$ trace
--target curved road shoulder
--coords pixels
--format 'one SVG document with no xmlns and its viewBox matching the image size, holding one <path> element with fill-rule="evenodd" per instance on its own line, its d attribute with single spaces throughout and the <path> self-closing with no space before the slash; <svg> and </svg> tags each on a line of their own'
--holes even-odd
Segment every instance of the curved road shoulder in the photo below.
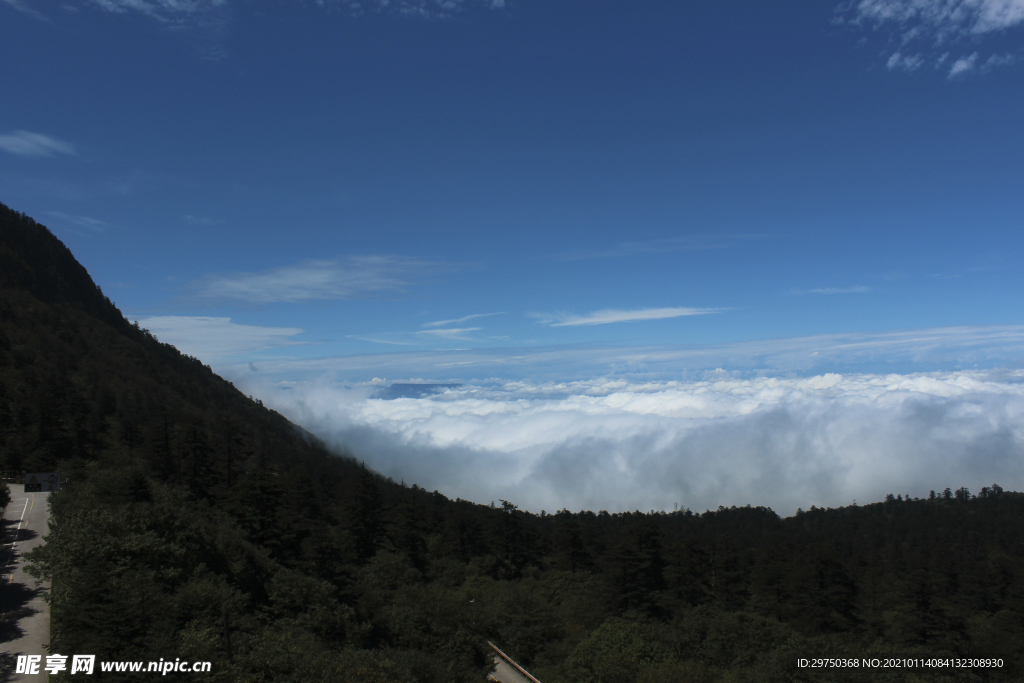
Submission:
<svg viewBox="0 0 1024 683">
<path fill-rule="evenodd" d="M 3 544 L 0 550 L 3 565 L 0 571 L 0 667 L 0 681 L 45 681 L 49 676 L 44 672 L 38 675 L 14 674 L 17 655 L 41 655 L 43 664 L 48 653 L 49 635 L 49 606 L 43 598 L 48 586 L 37 587 L 34 578 L 24 572 L 23 561 L 24 554 L 43 542 L 49 517 L 48 500 L 49 493 L 24 493 L 22 484 L 15 484 L 10 486 L 12 499 L 3 513 L 2 528 Z"/>
</svg>

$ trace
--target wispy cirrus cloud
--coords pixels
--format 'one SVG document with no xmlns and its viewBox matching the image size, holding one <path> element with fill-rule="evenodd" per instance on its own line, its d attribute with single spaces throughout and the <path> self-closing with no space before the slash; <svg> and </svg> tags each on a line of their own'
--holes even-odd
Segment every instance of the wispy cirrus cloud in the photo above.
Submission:
<svg viewBox="0 0 1024 683">
<path fill-rule="evenodd" d="M 764 234 L 697 234 L 640 241 L 622 242 L 605 249 L 585 249 L 551 255 L 552 259 L 560 261 L 570 261 L 611 258 L 657 253 L 668 253 L 682 251 L 698 251 L 730 248 L 769 236 Z"/>
<path fill-rule="evenodd" d="M 210 227 L 224 224 L 225 220 L 213 219 L 208 217 L 196 216 L 187 213 L 183 218 L 185 223 L 191 226 Z"/>
<path fill-rule="evenodd" d="M 1021 61 L 1021 55 L 1019 52 L 1016 54 L 993 54 L 982 64 L 981 69 L 985 71 L 999 66 L 1003 66 L 1015 64 Z"/>
<path fill-rule="evenodd" d="M 895 52 L 889 59 L 886 67 L 890 70 L 901 70 L 911 72 L 920 68 L 925 62 L 924 58 L 920 53 L 912 55 L 904 55 L 900 52 Z"/>
<path fill-rule="evenodd" d="M 304 343 L 291 338 L 305 331 L 300 328 L 282 328 L 257 326 L 240 324 L 227 317 L 185 316 L 150 316 L 138 318 L 139 325 L 149 330 L 163 342 L 172 344 L 182 352 L 208 361 L 255 353 L 270 349 L 298 345 Z"/>
<path fill-rule="evenodd" d="M 505 8 L 505 0 L 315 0 L 317 7 L 341 10 L 357 16 L 368 14 L 387 13 L 417 18 L 434 19 L 450 17 L 473 8 L 500 10 Z M 119 13 L 138 12 L 163 22 L 179 22 L 188 17 L 224 7 L 228 4 L 227 0 L 86 0 L 90 4 L 108 12 Z M 22 0 L 4 0 L 9 4 L 22 11 L 32 11 L 25 7 Z"/>
<path fill-rule="evenodd" d="M 875 28 L 890 27 L 896 33 L 894 37 L 902 46 L 887 59 L 887 68 L 913 72 L 929 62 L 937 69 L 949 68 L 948 77 L 955 78 L 1015 63 L 1020 59 L 1018 54 L 992 54 L 988 59 L 980 57 L 977 50 L 964 51 L 959 57 L 951 57 L 950 50 L 959 43 L 978 44 L 990 36 L 1024 26 L 1024 0 L 862 0 L 842 4 L 838 9 L 839 20 L 856 25 L 872 24 Z M 914 43 L 924 48 L 909 55 L 906 48 Z"/>
<path fill-rule="evenodd" d="M 961 58 L 955 61 L 949 71 L 949 77 L 954 78 L 975 71 L 979 54 L 976 52 L 968 56 Z"/>
<path fill-rule="evenodd" d="M 794 289 L 790 292 L 795 295 L 810 294 L 821 294 L 825 295 L 859 293 L 867 293 L 871 291 L 869 287 L 861 285 L 846 287 L 830 287 L 806 289 Z"/>
<path fill-rule="evenodd" d="M 436 329 L 420 330 L 415 334 L 444 339 L 469 341 L 473 339 L 471 333 L 480 331 L 483 328 L 475 327 L 469 328 L 456 328 Z"/>
<path fill-rule="evenodd" d="M 227 57 L 230 51 L 228 45 L 231 31 L 233 10 L 239 3 L 230 3 L 226 0 L 78 0 L 83 4 L 111 14 L 127 15 L 136 14 L 147 16 L 173 32 L 182 45 L 196 57 L 202 60 L 215 61 Z M 69 5 L 65 4 L 66 8 L 76 9 Z"/>
<path fill-rule="evenodd" d="M 75 145 L 47 135 L 23 130 L 18 130 L 6 135 L 0 135 L 0 149 L 15 155 L 34 158 L 52 157 L 59 154 L 76 155 Z"/>
<path fill-rule="evenodd" d="M 47 20 L 46 16 L 30 7 L 24 2 L 21 0 L 4 0 L 5 3 L 14 9 L 24 14 L 33 18 L 46 21 Z"/>
<path fill-rule="evenodd" d="M 97 232 L 103 232 L 106 228 L 108 224 L 104 221 L 86 216 L 76 215 L 71 215 L 61 212 L 49 211 L 47 215 L 73 224 L 82 227 L 88 228 Z"/>
<path fill-rule="evenodd" d="M 472 8 L 481 8 L 497 10 L 505 9 L 505 0 L 315 0 L 320 7 L 343 9 L 357 16 L 373 13 L 389 13 L 416 18 L 429 19 L 441 19 L 453 16 Z"/>
<path fill-rule="evenodd" d="M 976 73 L 985 74 L 998 67 L 1016 64 L 1021 60 L 1024 50 L 1014 54 L 991 54 L 988 59 L 981 61 L 978 51 L 956 60 L 952 65 L 948 74 L 950 79 L 967 76 Z"/>
<path fill-rule="evenodd" d="M 430 322 L 422 324 L 422 327 L 437 327 L 465 322 L 477 318 L 494 316 L 505 314 L 502 312 L 497 312 L 495 313 L 471 314 L 460 318 L 448 320 Z"/>
<path fill-rule="evenodd" d="M 716 313 L 722 309 L 673 307 L 675 308 L 654 308 L 631 310 L 606 309 L 597 311 L 584 315 L 554 314 L 531 314 L 540 322 L 555 327 L 578 326 L 588 326 L 627 322 L 637 322 Z"/>
<path fill-rule="evenodd" d="M 877 24 L 893 23 L 903 28 L 905 39 L 915 39 L 926 33 L 944 40 L 964 35 L 980 35 L 1010 28 L 1024 23 L 1024 0 L 862 0 L 851 8 L 857 20 L 873 22 Z"/>
<path fill-rule="evenodd" d="M 511 381 L 561 381 L 602 377 L 647 381 L 713 376 L 759 376 L 767 371 L 785 374 L 816 372 L 914 372 L 967 367 L 1018 367 L 1024 357 L 1024 325 L 976 326 L 827 334 L 806 337 L 756 340 L 714 345 L 658 345 L 636 346 L 558 345 L 542 347 L 499 347 L 458 350 L 424 350 L 396 353 L 368 353 L 336 357 L 278 360 L 260 364 L 265 376 L 289 380 L 313 381 L 324 377 L 338 377 L 348 381 L 367 381 L 375 377 L 383 377 L 440 381 L 468 381 L 489 377 L 503 377 Z M 229 378 L 238 374 L 232 366 L 225 365 L 220 368 Z"/>
<path fill-rule="evenodd" d="M 338 260 L 313 260 L 254 273 L 250 272 L 210 275 L 192 284 L 195 295 L 203 299 L 230 300 L 256 304 L 283 302 L 290 303 L 318 300 L 336 300 L 369 297 L 401 292 L 410 286 L 415 278 L 437 269 L 439 265 L 405 257 L 384 255 L 380 256 L 359 256 Z"/>
<path fill-rule="evenodd" d="M 227 0 L 90 0 L 93 5 L 107 11 L 116 13 L 139 12 L 163 22 L 173 21 L 184 17 L 226 6 Z"/>
<path fill-rule="evenodd" d="M 406 342 L 391 340 L 385 340 L 366 336 L 348 335 L 349 338 L 379 344 L 403 346 L 415 346 L 417 345 L 410 342 Z"/>
</svg>

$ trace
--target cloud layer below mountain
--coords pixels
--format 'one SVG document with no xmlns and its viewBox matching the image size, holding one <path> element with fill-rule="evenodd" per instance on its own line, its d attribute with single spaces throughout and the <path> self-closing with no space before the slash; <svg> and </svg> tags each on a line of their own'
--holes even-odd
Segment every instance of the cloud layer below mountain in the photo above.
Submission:
<svg viewBox="0 0 1024 683">
<path fill-rule="evenodd" d="M 700 381 L 639 381 L 600 379 L 570 382 L 478 381 L 425 398 L 376 399 L 381 381 L 345 387 L 333 382 L 284 384 L 261 383 L 260 372 L 236 379 L 243 389 L 384 474 L 456 497 L 487 503 L 503 498 L 538 513 L 542 509 L 672 510 L 675 504 L 697 510 L 734 505 L 766 505 L 787 516 L 799 507 L 843 505 L 880 500 L 887 492 L 924 496 L 931 490 L 965 485 L 972 489 L 995 482 L 1012 489 L 1024 484 L 1024 371 L 987 371 L 908 374 L 828 374 L 799 378 L 758 377 L 743 379 L 721 370 Z"/>
</svg>

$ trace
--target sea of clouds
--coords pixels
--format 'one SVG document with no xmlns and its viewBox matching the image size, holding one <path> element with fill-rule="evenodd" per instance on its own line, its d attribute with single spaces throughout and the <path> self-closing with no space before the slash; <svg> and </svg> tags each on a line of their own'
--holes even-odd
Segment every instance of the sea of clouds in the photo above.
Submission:
<svg viewBox="0 0 1024 683">
<path fill-rule="evenodd" d="M 387 399 L 383 380 L 343 384 L 334 380 L 270 383 L 254 372 L 236 377 L 236 385 L 338 448 L 346 450 L 382 474 L 446 494 L 485 503 L 506 499 L 527 510 L 673 510 L 676 506 L 700 511 L 734 505 L 766 505 L 785 516 L 812 505 L 831 507 L 879 501 L 888 493 L 925 497 L 931 491 L 966 486 L 973 491 L 993 483 L 1020 491 L 1024 482 L 1024 370 L 987 370 L 898 374 L 829 373 L 800 377 L 745 376 L 720 370 L 694 380 L 646 380 L 602 378 L 566 382 L 492 379 L 466 381 L 463 386 L 420 398 Z"/>
</svg>

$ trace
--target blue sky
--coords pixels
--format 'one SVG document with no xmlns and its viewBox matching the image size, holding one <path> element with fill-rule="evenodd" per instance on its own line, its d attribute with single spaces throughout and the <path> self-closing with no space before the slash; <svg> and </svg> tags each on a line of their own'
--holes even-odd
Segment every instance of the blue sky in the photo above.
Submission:
<svg viewBox="0 0 1024 683">
<path fill-rule="evenodd" d="M 1021 258 L 1024 236 L 1024 0 L 863 0 L 859 2 L 668 2 L 497 0 L 339 0 L 275 2 L 232 0 L 0 0 L 0 201 L 41 221 L 66 243 L 125 314 L 239 381 L 262 370 L 256 392 L 325 379 L 350 386 L 380 380 L 583 381 L 623 374 L 659 381 L 698 380 L 706 373 L 942 372 L 1019 367 L 1024 355 Z"/>
</svg>

